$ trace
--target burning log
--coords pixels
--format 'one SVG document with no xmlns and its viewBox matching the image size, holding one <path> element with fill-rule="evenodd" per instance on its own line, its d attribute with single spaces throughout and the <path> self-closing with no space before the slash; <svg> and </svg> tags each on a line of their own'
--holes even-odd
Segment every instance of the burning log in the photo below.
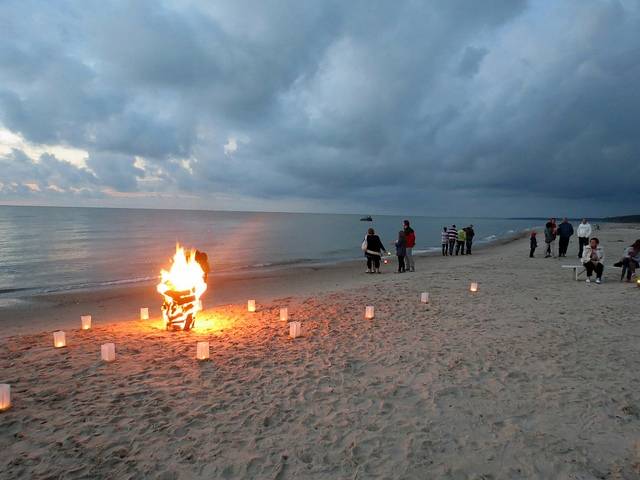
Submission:
<svg viewBox="0 0 640 480">
<path fill-rule="evenodd" d="M 170 271 L 161 270 L 161 281 L 157 287 L 158 292 L 163 295 L 164 301 L 161 309 L 167 330 L 171 329 L 182 330 L 190 330 L 194 325 L 197 313 L 201 308 L 200 298 L 207 288 L 205 278 L 208 271 L 208 262 L 204 269 L 202 263 L 202 257 L 197 250 L 190 250 L 186 252 L 177 244 Z"/>
</svg>

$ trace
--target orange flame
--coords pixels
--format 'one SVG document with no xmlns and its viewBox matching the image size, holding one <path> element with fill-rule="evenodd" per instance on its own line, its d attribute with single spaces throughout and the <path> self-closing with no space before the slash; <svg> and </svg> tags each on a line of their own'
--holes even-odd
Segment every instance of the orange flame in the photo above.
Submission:
<svg viewBox="0 0 640 480">
<path fill-rule="evenodd" d="M 161 269 L 161 282 L 157 285 L 157 291 L 163 295 L 164 301 L 162 308 L 163 315 L 167 328 L 174 327 L 189 329 L 195 320 L 196 313 L 201 310 L 200 298 L 207 288 L 202 267 L 196 260 L 196 250 L 189 250 L 186 254 L 184 249 L 178 243 L 169 271 Z"/>
</svg>

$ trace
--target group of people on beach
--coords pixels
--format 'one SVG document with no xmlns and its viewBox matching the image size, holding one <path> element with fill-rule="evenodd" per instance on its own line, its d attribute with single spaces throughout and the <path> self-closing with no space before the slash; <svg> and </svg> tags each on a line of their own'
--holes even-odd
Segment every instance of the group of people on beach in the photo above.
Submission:
<svg viewBox="0 0 640 480">
<path fill-rule="evenodd" d="M 415 262 L 413 256 L 413 248 L 415 247 L 416 239 L 415 232 L 411 226 L 409 220 L 403 220 L 402 230 L 398 231 L 398 237 L 395 242 L 396 254 L 398 261 L 398 273 L 411 272 L 415 272 Z M 387 251 L 379 237 L 373 228 L 369 228 L 366 236 L 362 244 L 362 249 L 364 252 L 367 262 L 367 268 L 366 273 L 380 273 L 380 266 L 383 256 Z"/>
<path fill-rule="evenodd" d="M 442 234 L 442 256 L 449 256 L 458 255 L 471 255 L 472 246 L 475 233 L 473 225 L 458 229 L 455 224 L 449 227 L 444 227 Z M 398 237 L 395 243 L 396 254 L 398 262 L 397 273 L 415 272 L 415 262 L 413 256 L 413 249 L 416 243 L 416 235 L 409 221 L 404 219 L 402 229 L 398 233 Z M 365 239 L 361 245 L 367 260 L 367 268 L 366 273 L 380 273 L 380 265 L 386 249 L 373 228 L 369 228 Z"/>
<path fill-rule="evenodd" d="M 441 234 L 441 240 L 442 256 L 453 256 L 455 251 L 455 255 L 472 255 L 472 250 L 473 240 L 475 233 L 473 225 L 458 229 L 455 224 L 454 224 L 449 227 L 443 227 L 443 230 Z"/>
<path fill-rule="evenodd" d="M 589 222 L 584 217 L 575 232 L 572 225 L 565 216 L 559 225 L 555 218 L 550 218 L 544 227 L 545 258 L 555 257 L 555 243 L 558 239 L 558 257 L 566 257 L 571 236 L 577 233 L 578 239 L 578 252 L 577 256 L 586 270 L 586 283 L 590 283 L 594 272 L 596 276 L 595 284 L 601 284 L 604 271 L 604 250 L 597 237 L 592 237 L 593 229 Z M 626 281 L 630 282 L 640 264 L 640 238 L 624 250 L 622 259 L 613 266 L 622 267 L 621 281 L 626 277 Z M 534 253 L 538 245 L 536 231 L 532 231 L 530 237 L 530 258 L 534 258 Z M 596 229 L 600 228 L 596 224 Z"/>
</svg>

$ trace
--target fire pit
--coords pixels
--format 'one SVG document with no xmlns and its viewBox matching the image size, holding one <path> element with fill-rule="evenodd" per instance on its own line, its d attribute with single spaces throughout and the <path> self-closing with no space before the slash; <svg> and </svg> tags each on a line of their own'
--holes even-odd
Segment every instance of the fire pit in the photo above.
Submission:
<svg viewBox="0 0 640 480">
<path fill-rule="evenodd" d="M 169 271 L 161 270 L 161 280 L 156 289 L 163 297 L 162 314 L 167 330 L 190 330 L 194 325 L 197 313 L 201 308 L 199 299 L 207 289 L 205 269 L 208 271 L 208 264 L 203 268 L 202 261 L 206 262 L 206 255 L 196 250 L 190 250 L 186 251 L 178 245 Z"/>
</svg>

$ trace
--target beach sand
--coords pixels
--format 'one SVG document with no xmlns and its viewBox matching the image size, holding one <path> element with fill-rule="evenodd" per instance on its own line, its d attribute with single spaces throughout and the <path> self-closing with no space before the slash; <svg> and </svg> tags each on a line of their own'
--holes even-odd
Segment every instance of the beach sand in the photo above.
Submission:
<svg viewBox="0 0 640 480">
<path fill-rule="evenodd" d="M 576 283 L 562 264 L 578 264 L 576 240 L 571 242 L 568 259 L 543 259 L 543 241 L 534 260 L 528 258 L 528 238 L 475 251 L 473 256 L 418 258 L 417 273 L 364 275 L 364 262 L 312 269 L 294 269 L 249 279 L 236 278 L 214 279 L 195 332 L 165 332 L 158 319 L 160 298 L 151 287 L 53 295 L 39 299 L 39 304 L 2 309 L 4 336 L 0 341 L 0 383 L 12 384 L 13 408 L 0 414 L 0 478 L 108 478 L 209 479 L 214 478 L 323 479 L 327 478 L 564 479 L 640 479 L 640 319 L 638 313 L 639 287 L 619 282 L 619 269 L 609 268 L 603 285 Z M 599 233 L 610 266 L 639 234 L 637 225 L 606 225 Z M 291 320 L 303 322 L 304 337 L 290 340 L 286 323 L 278 321 L 279 306 L 289 306 Z M 211 341 L 211 361 L 199 363 L 194 359 L 196 340 Z M 117 358 L 113 364 L 99 361 L 101 343 L 116 343 Z M 68 348 L 53 349 L 51 331 L 66 328 Z M 92 313 L 97 323 L 91 331 L 79 331 L 79 315 Z M 150 321 L 135 320 L 140 306 L 149 306 L 155 315 Z M 247 298 L 258 299 L 258 312 L 245 311 Z M 365 305 L 375 305 L 375 319 L 363 319 Z M 421 291 L 430 292 L 430 305 L 418 302 Z M 469 293 L 470 281 L 479 281 L 479 292 Z"/>
</svg>

